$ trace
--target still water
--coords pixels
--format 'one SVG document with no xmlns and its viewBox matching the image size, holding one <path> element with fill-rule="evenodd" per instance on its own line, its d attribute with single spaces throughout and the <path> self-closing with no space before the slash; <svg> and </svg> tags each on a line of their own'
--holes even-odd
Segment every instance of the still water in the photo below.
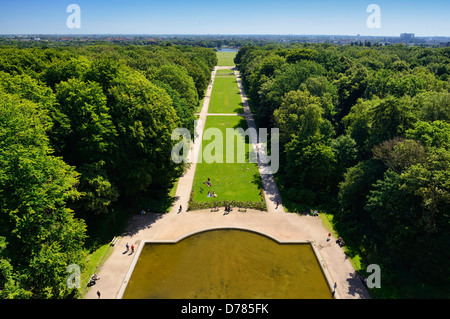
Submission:
<svg viewBox="0 0 450 319">
<path fill-rule="evenodd" d="M 238 52 L 238 49 L 234 48 L 223 47 L 217 50 L 219 52 Z"/>
<path fill-rule="evenodd" d="M 175 244 L 158 243 L 146 244 L 143 248 L 140 256 L 123 297 L 125 299 L 147 299 L 151 298 L 180 299 L 269 299 L 332 298 L 328 285 L 310 244 L 280 244 L 267 237 L 248 231 L 231 229 L 207 231 L 190 236 Z"/>
</svg>

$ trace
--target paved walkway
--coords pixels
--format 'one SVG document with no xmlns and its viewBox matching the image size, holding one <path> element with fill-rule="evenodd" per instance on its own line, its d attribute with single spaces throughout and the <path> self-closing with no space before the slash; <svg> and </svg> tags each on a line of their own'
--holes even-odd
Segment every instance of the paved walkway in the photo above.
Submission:
<svg viewBox="0 0 450 319">
<path fill-rule="evenodd" d="M 281 203 L 277 208 L 276 202 L 281 200 L 275 181 L 271 174 L 261 174 L 268 209 L 267 213 L 248 209 L 246 213 L 234 211 L 225 215 L 222 208 L 219 212 L 212 212 L 205 210 L 186 212 L 195 171 L 195 162 L 190 167 L 178 182 L 175 204 L 168 214 L 161 214 L 135 215 L 129 222 L 127 230 L 112 249 L 112 254 L 105 262 L 98 273 L 100 279 L 95 286 L 89 289 L 85 297 L 87 299 L 97 299 L 96 291 L 100 291 L 102 299 L 111 299 L 116 298 L 119 291 L 125 284 L 124 280 L 134 256 L 124 251 L 126 243 L 135 245 L 135 251 L 142 240 L 175 240 L 187 234 L 211 228 L 228 227 L 245 228 L 265 233 L 279 240 L 305 240 L 314 241 L 325 263 L 321 266 L 326 267 L 333 280 L 337 284 L 336 295 L 346 299 L 363 298 L 369 298 L 367 291 L 357 276 L 349 260 L 343 251 L 335 242 L 335 238 L 327 240 L 328 231 L 323 225 L 318 217 L 306 216 L 285 212 Z M 212 73 L 211 83 L 208 87 L 200 114 L 201 124 L 196 129 L 202 133 L 206 119 L 212 87 L 217 69 L 231 69 L 231 67 L 216 67 Z M 245 116 L 249 127 L 255 127 L 253 116 L 250 111 L 238 72 L 233 68 L 237 77 L 244 107 Z M 191 145 L 191 152 L 195 147 Z M 183 209 L 179 211 L 180 204 Z"/>
<path fill-rule="evenodd" d="M 259 167 L 259 171 L 261 176 L 263 187 L 264 196 L 266 200 L 267 208 L 269 212 L 274 211 L 285 213 L 280 194 L 274 178 L 272 174 L 268 174 L 267 164 L 263 163 L 258 163 Z M 247 124 L 249 128 L 257 129 L 252 113 L 250 109 L 246 95 L 244 90 L 239 72 L 234 68 L 240 92 Z M 259 136 L 258 139 L 253 142 L 254 151 L 259 153 L 259 158 L 265 158 L 266 156 L 264 145 L 259 142 Z"/>
</svg>

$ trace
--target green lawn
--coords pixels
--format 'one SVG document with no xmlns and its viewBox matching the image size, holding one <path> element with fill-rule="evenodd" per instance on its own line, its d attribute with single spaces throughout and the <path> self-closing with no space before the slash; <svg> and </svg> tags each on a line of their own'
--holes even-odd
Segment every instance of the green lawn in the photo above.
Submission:
<svg viewBox="0 0 450 319">
<path fill-rule="evenodd" d="M 211 113 L 243 113 L 242 102 L 236 78 L 229 76 L 220 76 L 215 78 L 210 101 L 208 112 Z"/>
<path fill-rule="evenodd" d="M 86 265 L 83 269 L 80 280 L 81 284 L 79 291 L 82 298 L 88 292 L 87 284 L 94 273 L 97 273 L 100 267 L 108 258 L 112 253 L 112 249 L 110 249 L 110 242 L 104 244 L 97 249 L 88 256 Z"/>
<path fill-rule="evenodd" d="M 234 71 L 229 69 L 219 69 L 217 70 L 216 71 L 216 76 L 230 76 L 235 77 Z"/>
<path fill-rule="evenodd" d="M 234 61 L 235 55 L 236 57 L 237 52 L 217 52 L 218 63 L 217 66 L 233 66 L 235 65 Z"/>
<path fill-rule="evenodd" d="M 246 159 L 245 163 L 237 163 L 237 151 L 237 141 L 244 141 L 244 136 L 239 135 L 235 138 L 234 149 L 235 156 L 234 163 L 226 163 L 225 147 L 231 147 L 231 145 L 225 145 L 226 135 L 226 129 L 240 127 L 246 130 L 247 126 L 245 119 L 240 116 L 208 116 L 205 125 L 205 130 L 209 128 L 219 128 L 223 136 L 223 142 L 224 148 L 219 150 L 215 149 L 212 155 L 221 158 L 224 163 L 206 163 L 212 158 L 208 154 L 204 154 L 202 163 L 197 163 L 193 186 L 194 198 L 194 202 L 210 202 L 214 200 L 245 201 L 261 202 L 260 189 L 262 187 L 260 177 L 256 163 L 248 163 L 249 143 L 248 137 L 245 139 Z M 218 196 L 214 198 L 207 197 L 208 191 L 214 191 Z M 212 141 L 207 140 L 203 142 L 202 149 L 209 146 Z M 207 181 L 208 177 L 211 179 L 211 187 L 206 186 L 203 182 Z"/>
</svg>

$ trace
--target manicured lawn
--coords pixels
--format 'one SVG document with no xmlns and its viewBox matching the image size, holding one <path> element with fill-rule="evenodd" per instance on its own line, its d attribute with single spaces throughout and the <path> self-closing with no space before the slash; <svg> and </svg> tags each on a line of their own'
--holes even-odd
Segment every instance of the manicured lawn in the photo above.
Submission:
<svg viewBox="0 0 450 319">
<path fill-rule="evenodd" d="M 242 102 L 236 78 L 233 76 L 219 76 L 215 78 L 210 102 L 208 112 L 211 113 L 243 113 Z"/>
<path fill-rule="evenodd" d="M 226 75 L 230 76 L 235 77 L 234 71 L 229 69 L 219 69 L 217 70 L 216 71 L 216 76 L 228 76 Z"/>
<path fill-rule="evenodd" d="M 237 52 L 217 52 L 218 64 L 216 65 L 221 66 L 233 66 L 235 65 L 234 60 L 235 55 L 236 57 Z"/>
<path fill-rule="evenodd" d="M 214 200 L 220 200 L 249 201 L 260 202 L 261 198 L 260 194 L 261 180 L 256 163 L 248 163 L 249 140 L 247 136 L 245 144 L 246 154 L 245 163 L 237 163 L 237 140 L 244 141 L 244 136 L 240 135 L 235 138 L 234 149 L 234 163 L 225 163 L 226 159 L 225 151 L 226 147 L 233 147 L 230 145 L 226 145 L 226 129 L 240 127 L 245 130 L 247 126 L 245 119 L 240 116 L 208 116 L 205 125 L 205 131 L 209 128 L 219 128 L 222 133 L 224 149 L 215 149 L 211 156 L 217 156 L 222 159 L 223 163 L 206 163 L 212 158 L 205 153 L 203 156 L 202 163 L 197 163 L 193 185 L 194 197 L 194 202 L 210 202 Z M 211 141 L 207 140 L 203 142 L 202 149 L 213 143 L 214 137 Z M 218 196 L 214 198 L 207 197 L 208 191 L 214 191 Z M 204 182 L 210 177 L 212 186 L 208 187 Z"/>
</svg>

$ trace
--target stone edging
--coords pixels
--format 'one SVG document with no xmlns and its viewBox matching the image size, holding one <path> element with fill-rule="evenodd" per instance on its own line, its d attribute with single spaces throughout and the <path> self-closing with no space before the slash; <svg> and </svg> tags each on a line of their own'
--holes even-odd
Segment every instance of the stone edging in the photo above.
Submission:
<svg viewBox="0 0 450 319">
<path fill-rule="evenodd" d="M 231 226 L 221 226 L 217 227 L 211 227 L 188 233 L 174 240 L 143 240 L 139 242 L 139 246 L 134 257 L 118 293 L 115 299 L 122 299 L 137 262 L 144 246 L 148 243 L 167 244 L 175 244 L 191 236 L 210 231 L 231 229 L 251 232 L 268 238 L 280 244 L 310 244 L 313 250 L 320 267 L 329 287 L 334 299 L 340 299 L 339 293 L 334 288 L 334 283 L 328 270 L 325 262 L 317 248 L 316 243 L 312 240 L 280 240 L 264 232 L 241 227 Z"/>
</svg>

